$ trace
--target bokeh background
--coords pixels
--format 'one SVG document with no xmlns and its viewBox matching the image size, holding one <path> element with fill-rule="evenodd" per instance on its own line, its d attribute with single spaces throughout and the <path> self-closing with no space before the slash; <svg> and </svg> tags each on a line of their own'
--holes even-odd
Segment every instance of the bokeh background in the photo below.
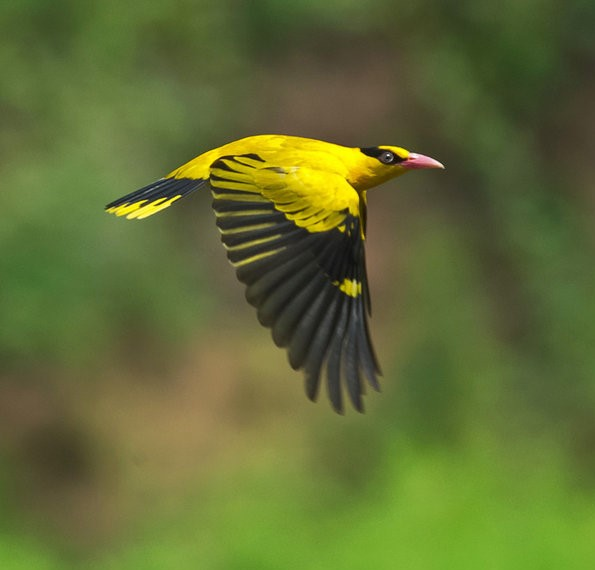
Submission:
<svg viewBox="0 0 595 570">
<path fill-rule="evenodd" d="M 0 566 L 3 570 L 236 569 L 591 569 L 595 563 L 595 4 L 590 0 L 413 1 L 365 0 L 202 0 L 143 1 L 5 0 L 0 5 L 0 174 Z M 370 193 L 368 255 L 374 309 L 371 327 L 384 370 L 383 393 L 367 395 L 367 414 L 334 415 L 324 398 L 314 406 L 303 396 L 302 379 L 257 323 L 219 243 L 208 195 L 197 195 L 145 222 L 128 222 L 103 214 L 104 204 L 155 179 L 203 151 L 246 135 L 273 132 L 320 138 L 351 146 L 395 144 L 441 159 L 448 170 L 413 173 Z"/>
</svg>

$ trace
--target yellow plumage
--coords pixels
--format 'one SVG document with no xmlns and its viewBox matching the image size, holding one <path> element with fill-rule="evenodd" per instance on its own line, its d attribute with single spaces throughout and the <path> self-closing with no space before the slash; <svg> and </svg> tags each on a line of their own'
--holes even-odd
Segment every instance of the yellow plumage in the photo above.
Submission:
<svg viewBox="0 0 595 570">
<path fill-rule="evenodd" d="M 305 371 L 307 396 L 316 399 L 322 376 L 326 375 L 329 397 L 336 412 L 343 411 L 342 385 L 346 388 L 352 403 L 358 411 L 363 411 L 362 396 L 365 380 L 377 390 L 380 370 L 370 341 L 367 322 L 370 306 L 365 264 L 366 190 L 413 168 L 443 168 L 437 161 L 394 146 L 351 148 L 311 139 L 278 135 L 260 135 L 239 140 L 202 154 L 159 180 L 107 205 L 107 212 L 133 219 L 143 219 L 165 209 L 191 192 L 207 185 L 211 188 L 216 219 L 229 258 L 240 280 L 245 284 L 247 300 L 256 307 L 260 323 L 271 328 L 276 345 L 287 347 L 291 366 Z"/>
</svg>

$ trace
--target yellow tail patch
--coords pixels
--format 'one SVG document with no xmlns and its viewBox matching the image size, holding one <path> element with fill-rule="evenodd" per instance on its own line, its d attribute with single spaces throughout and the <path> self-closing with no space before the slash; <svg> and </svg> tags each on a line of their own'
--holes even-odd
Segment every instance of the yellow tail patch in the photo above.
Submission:
<svg viewBox="0 0 595 570">
<path fill-rule="evenodd" d="M 164 178 L 127 195 L 107 205 L 106 212 L 130 219 L 144 219 L 170 206 L 175 202 L 206 184 L 206 180 Z"/>
</svg>

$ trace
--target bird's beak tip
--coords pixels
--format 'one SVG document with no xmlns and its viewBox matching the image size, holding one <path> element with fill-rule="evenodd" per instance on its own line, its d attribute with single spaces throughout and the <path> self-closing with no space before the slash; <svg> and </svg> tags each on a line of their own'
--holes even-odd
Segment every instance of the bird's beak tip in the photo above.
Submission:
<svg viewBox="0 0 595 570">
<path fill-rule="evenodd" d="M 413 169 L 426 169 L 430 168 L 437 169 L 445 169 L 444 165 L 438 161 L 430 157 L 420 154 L 414 153 L 410 153 L 407 159 L 400 164 L 403 167 Z"/>
</svg>

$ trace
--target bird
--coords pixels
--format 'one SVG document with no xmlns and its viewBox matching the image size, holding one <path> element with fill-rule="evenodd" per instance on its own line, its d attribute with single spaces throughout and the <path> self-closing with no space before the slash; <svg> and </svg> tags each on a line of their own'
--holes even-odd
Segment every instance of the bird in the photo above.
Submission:
<svg viewBox="0 0 595 570">
<path fill-rule="evenodd" d="M 372 312 L 365 257 L 367 194 L 369 189 L 412 170 L 445 168 L 438 160 L 395 146 L 349 147 L 314 139 L 284 135 L 256 135 L 240 139 L 203 153 L 158 180 L 108 204 L 106 212 L 130 219 L 143 219 L 162 211 L 195 191 L 210 189 L 216 225 L 238 280 L 245 285 L 245 298 L 256 309 L 259 322 L 271 330 L 274 344 L 287 350 L 290 367 L 303 371 L 305 392 L 310 401 L 317 401 L 321 384 L 325 384 L 331 406 L 339 415 L 344 413 L 346 395 L 356 411 L 362 412 L 366 384 L 379 392 L 382 373 L 371 339 L 368 318 Z"/>
</svg>

